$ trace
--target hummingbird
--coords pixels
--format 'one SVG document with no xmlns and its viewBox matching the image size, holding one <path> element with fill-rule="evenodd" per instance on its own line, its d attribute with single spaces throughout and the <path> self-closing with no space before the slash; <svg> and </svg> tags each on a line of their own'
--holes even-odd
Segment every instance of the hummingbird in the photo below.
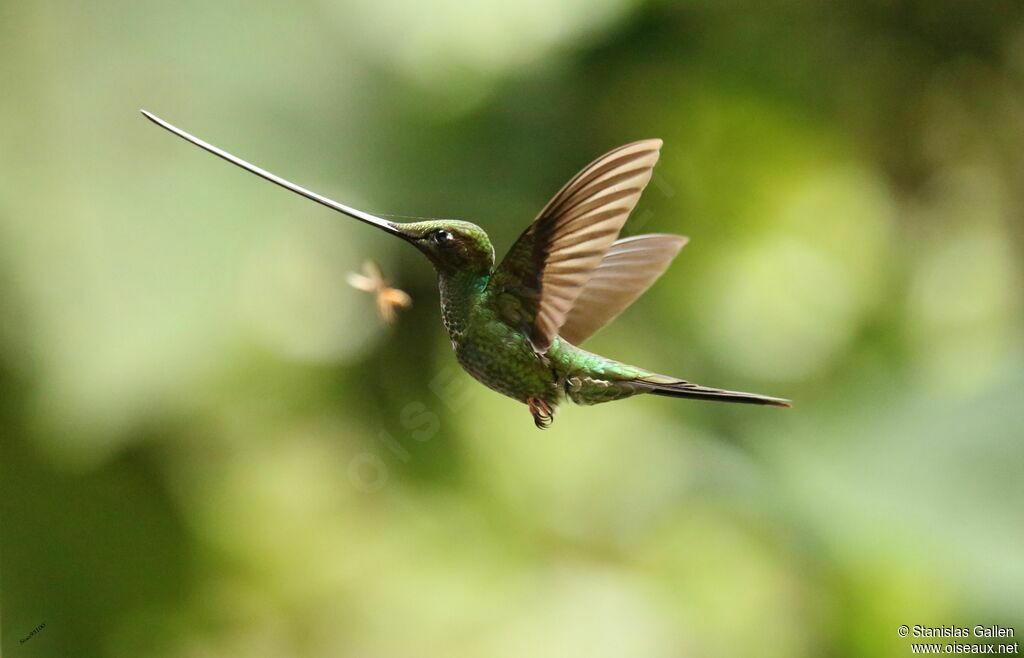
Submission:
<svg viewBox="0 0 1024 658">
<path fill-rule="evenodd" d="M 497 265 L 489 235 L 477 225 L 461 220 L 433 220 L 399 223 L 344 205 L 271 173 L 198 138 L 142 109 L 145 118 L 183 139 L 259 177 L 410 243 L 430 261 L 438 274 L 442 319 L 460 366 L 484 385 L 526 405 L 540 430 L 551 425 L 556 407 L 567 399 L 584 406 L 648 394 L 680 398 L 790 407 L 789 400 L 757 394 L 709 387 L 619 362 L 584 350 L 579 345 L 618 316 L 658 279 L 689 238 L 673 234 L 647 234 L 618 239 L 619 233 L 649 181 L 663 145 L 660 139 L 642 139 L 612 150 L 587 165 L 555 194 Z"/>
</svg>

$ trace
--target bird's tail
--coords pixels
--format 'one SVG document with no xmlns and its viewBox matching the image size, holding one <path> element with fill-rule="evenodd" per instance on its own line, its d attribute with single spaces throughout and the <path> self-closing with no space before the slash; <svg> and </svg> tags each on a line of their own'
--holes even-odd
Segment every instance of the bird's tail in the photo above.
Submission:
<svg viewBox="0 0 1024 658">
<path fill-rule="evenodd" d="M 752 393 L 733 391 L 702 386 L 687 381 L 660 375 L 648 375 L 633 381 L 635 384 L 651 394 L 672 397 L 751 404 L 792 407 L 789 400 Z"/>
</svg>

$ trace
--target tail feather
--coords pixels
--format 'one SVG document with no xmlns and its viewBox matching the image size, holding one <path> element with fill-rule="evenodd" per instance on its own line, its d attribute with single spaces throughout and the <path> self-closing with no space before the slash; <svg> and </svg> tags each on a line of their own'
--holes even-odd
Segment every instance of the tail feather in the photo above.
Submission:
<svg viewBox="0 0 1024 658">
<path fill-rule="evenodd" d="M 641 378 L 635 382 L 652 394 L 671 397 L 739 403 L 789 407 L 793 406 L 789 400 L 752 393 L 733 391 L 702 386 L 686 381 L 658 375 L 654 375 Z"/>
</svg>

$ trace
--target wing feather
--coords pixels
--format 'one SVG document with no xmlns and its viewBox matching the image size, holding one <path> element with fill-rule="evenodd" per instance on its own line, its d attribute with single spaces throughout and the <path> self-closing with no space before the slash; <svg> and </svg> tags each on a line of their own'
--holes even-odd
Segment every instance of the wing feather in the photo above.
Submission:
<svg viewBox="0 0 1024 658">
<path fill-rule="evenodd" d="M 525 330 L 537 352 L 545 352 L 571 312 L 578 297 L 612 245 L 651 177 L 662 144 L 661 140 L 651 139 L 625 145 L 602 156 L 583 169 L 553 197 L 512 247 L 492 276 L 489 290 L 499 311 L 507 322 Z"/>
<path fill-rule="evenodd" d="M 685 236 L 662 234 L 638 235 L 617 241 L 608 250 L 600 263 L 576 298 L 574 304 L 559 331 L 559 336 L 573 344 L 580 344 L 619 315 L 652 285 L 662 274 L 688 240 Z"/>
</svg>

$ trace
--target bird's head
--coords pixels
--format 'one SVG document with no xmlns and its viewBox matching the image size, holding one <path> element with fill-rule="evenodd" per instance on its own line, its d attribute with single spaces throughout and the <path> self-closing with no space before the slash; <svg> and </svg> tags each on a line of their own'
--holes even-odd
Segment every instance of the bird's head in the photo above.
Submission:
<svg viewBox="0 0 1024 658">
<path fill-rule="evenodd" d="M 459 271 L 467 271 L 485 274 L 490 272 L 494 264 L 494 251 L 490 241 L 483 229 L 469 222 L 454 220 L 432 220 L 412 223 L 391 223 L 391 232 L 403 238 L 412 244 L 428 257 L 439 273 L 451 273 Z"/>
</svg>

